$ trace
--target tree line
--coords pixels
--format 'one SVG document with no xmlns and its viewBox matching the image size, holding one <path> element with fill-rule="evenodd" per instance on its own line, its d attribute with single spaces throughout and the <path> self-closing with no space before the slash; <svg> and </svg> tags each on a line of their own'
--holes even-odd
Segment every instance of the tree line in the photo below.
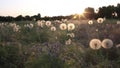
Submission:
<svg viewBox="0 0 120 68">
<path fill-rule="evenodd" d="M 76 19 L 96 19 L 100 17 L 104 18 L 103 17 L 110 19 L 120 19 L 120 5 L 118 2 L 117 6 L 112 5 L 100 7 L 99 8 L 98 10 L 93 9 L 95 8 L 89 7 L 85 8 L 83 15 L 79 16 L 78 14 L 78 16 L 75 14 L 67 16 L 55 16 L 51 17 L 45 16 L 46 17 L 41 17 L 41 14 L 39 13 L 36 15 L 30 16 L 28 15 L 24 16 L 20 15 L 16 17 L 8 16 L 0 16 L 0 21 L 8 22 L 13 21 L 30 21 L 35 20 L 33 21 L 42 20 L 54 20 L 69 19 L 74 19 L 72 18 L 76 15 L 77 16 Z"/>
</svg>

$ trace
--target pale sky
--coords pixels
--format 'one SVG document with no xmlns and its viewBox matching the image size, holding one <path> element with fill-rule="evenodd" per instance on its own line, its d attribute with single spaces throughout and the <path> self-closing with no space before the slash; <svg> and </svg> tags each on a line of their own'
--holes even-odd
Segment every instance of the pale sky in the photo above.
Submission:
<svg viewBox="0 0 120 68">
<path fill-rule="evenodd" d="M 116 6 L 118 2 L 119 4 L 120 2 L 120 0 L 0 0 L 0 16 L 13 16 L 15 17 L 19 15 L 24 15 L 22 16 L 28 15 L 32 16 L 33 15 L 38 15 L 36 14 L 40 13 L 42 17 L 45 16 L 53 16 L 64 15 L 68 15 L 77 13 L 81 13 L 83 12 L 85 8 L 90 7 L 92 7 L 96 9 L 103 6 L 114 5 Z"/>
</svg>

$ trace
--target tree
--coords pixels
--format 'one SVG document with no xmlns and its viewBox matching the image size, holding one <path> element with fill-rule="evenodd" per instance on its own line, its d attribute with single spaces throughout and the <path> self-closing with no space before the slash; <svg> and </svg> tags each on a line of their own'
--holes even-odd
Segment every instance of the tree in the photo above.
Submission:
<svg viewBox="0 0 120 68">
<path fill-rule="evenodd" d="M 88 19 L 93 19 L 95 15 L 94 8 L 88 7 L 89 8 L 85 8 L 84 12 L 84 16 Z"/>
<path fill-rule="evenodd" d="M 14 19 L 17 21 L 21 21 L 26 19 L 21 15 L 18 16 Z"/>
</svg>

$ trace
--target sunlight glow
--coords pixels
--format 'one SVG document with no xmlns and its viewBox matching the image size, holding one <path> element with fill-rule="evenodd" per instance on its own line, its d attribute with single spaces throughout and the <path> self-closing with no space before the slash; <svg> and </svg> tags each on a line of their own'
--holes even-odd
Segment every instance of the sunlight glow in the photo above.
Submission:
<svg viewBox="0 0 120 68">
<path fill-rule="evenodd" d="M 105 1 L 99 0 L 92 0 L 94 1 L 88 0 L 68 0 L 70 1 L 66 0 L 1 0 L 0 3 L 1 7 L 0 5 L 0 15 L 6 16 L 10 15 L 11 16 L 18 16 L 20 14 L 24 16 L 27 15 L 34 15 L 40 13 L 43 17 L 46 16 L 53 16 L 64 15 L 62 16 L 69 15 L 78 13 L 82 13 L 83 12 L 85 8 L 90 7 L 92 7 L 96 9 L 99 7 L 111 5 L 117 5 L 118 2 L 119 4 L 119 0 L 113 1 L 115 0 L 103 0 Z"/>
</svg>

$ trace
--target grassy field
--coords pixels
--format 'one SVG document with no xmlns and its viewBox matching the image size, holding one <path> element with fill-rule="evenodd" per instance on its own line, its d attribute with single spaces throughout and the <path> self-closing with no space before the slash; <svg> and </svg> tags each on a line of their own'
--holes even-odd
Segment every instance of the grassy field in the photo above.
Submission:
<svg viewBox="0 0 120 68">
<path fill-rule="evenodd" d="M 0 68 L 120 68 L 120 21 L 116 20 L 111 20 L 105 19 L 107 20 L 102 19 L 104 20 L 64 20 L 58 21 L 60 20 L 50 21 L 43 21 L 45 20 L 39 21 L 29 21 L 11 22 L 1 22 L 0 25 Z"/>
</svg>

